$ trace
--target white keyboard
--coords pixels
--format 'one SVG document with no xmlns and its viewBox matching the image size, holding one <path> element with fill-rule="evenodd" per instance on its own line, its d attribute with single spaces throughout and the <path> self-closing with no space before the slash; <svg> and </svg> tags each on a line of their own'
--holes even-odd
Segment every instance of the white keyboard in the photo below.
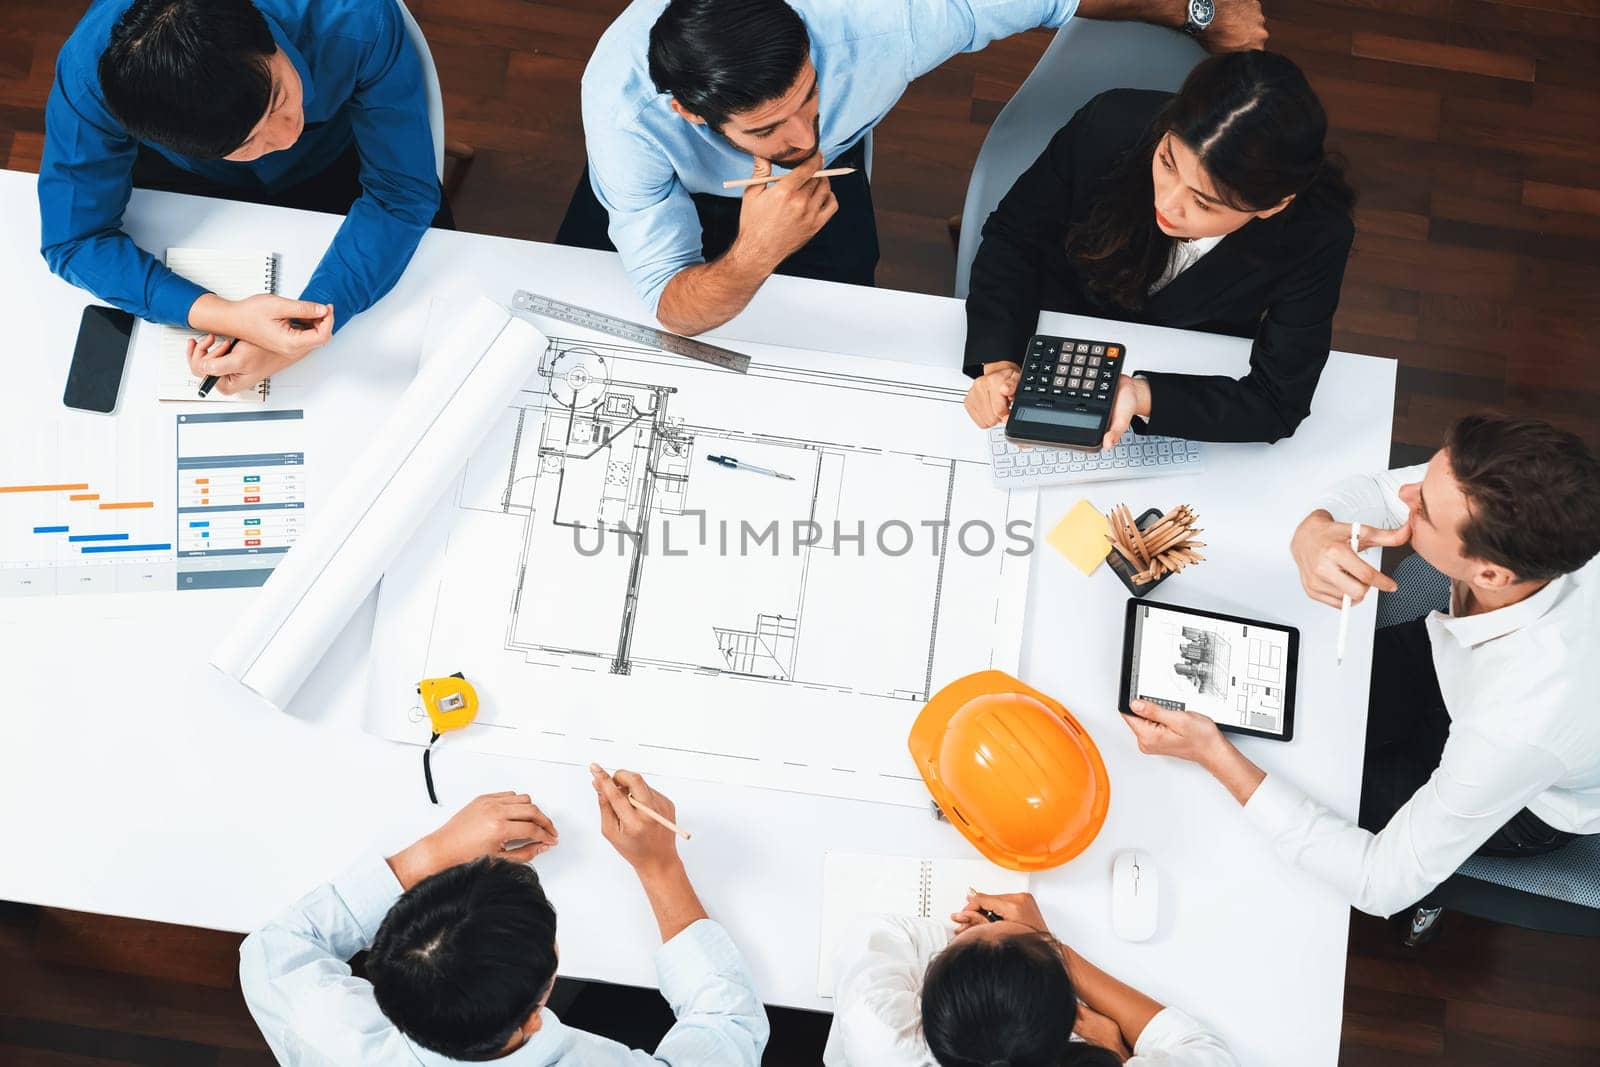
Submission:
<svg viewBox="0 0 1600 1067">
<path fill-rule="evenodd" d="M 1198 442 L 1162 437 L 1141 436 L 1127 432 L 1113 449 L 1096 453 L 1037 446 L 1022 447 L 1006 439 L 1003 425 L 990 429 L 992 472 L 997 485 L 1006 488 L 1034 488 L 1054 485 L 1132 479 L 1198 473 L 1204 468 L 1202 446 Z"/>
</svg>

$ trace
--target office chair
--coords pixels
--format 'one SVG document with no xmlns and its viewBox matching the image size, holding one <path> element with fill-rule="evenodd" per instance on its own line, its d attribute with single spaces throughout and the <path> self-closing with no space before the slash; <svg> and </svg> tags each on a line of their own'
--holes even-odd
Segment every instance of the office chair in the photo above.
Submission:
<svg viewBox="0 0 1600 1067">
<path fill-rule="evenodd" d="M 951 221 L 952 236 L 959 229 L 954 295 L 963 300 L 968 294 L 971 265 L 979 246 L 983 224 L 1021 174 L 1037 159 L 1057 131 L 1092 97 L 1110 88 L 1142 88 L 1175 91 L 1206 52 L 1194 39 L 1178 31 L 1143 23 L 1074 18 L 1062 27 L 1025 81 L 994 121 L 982 145 L 970 179 L 962 215 Z"/>
<path fill-rule="evenodd" d="M 1600 835 L 1590 835 L 1546 855 L 1519 859 L 1473 856 L 1436 889 L 1413 914 L 1407 943 L 1416 946 L 1433 939 L 1444 910 L 1449 908 L 1492 921 L 1541 931 L 1584 936 L 1600 936 Z M 1376 619 L 1379 628 L 1411 621 L 1436 610 L 1449 609 L 1450 581 L 1415 553 L 1402 560 L 1392 575 L 1399 588 L 1395 593 L 1380 594 Z"/>
<path fill-rule="evenodd" d="M 436 171 L 445 201 L 450 201 L 460 185 L 475 156 L 475 149 L 463 143 L 447 140 L 445 136 L 445 120 L 441 86 L 430 48 L 418 23 L 401 0 L 395 0 L 404 22 L 407 35 L 417 53 L 423 69 L 430 127 L 433 136 Z M 457 165 L 449 182 L 445 181 L 446 158 L 456 161 Z"/>
</svg>

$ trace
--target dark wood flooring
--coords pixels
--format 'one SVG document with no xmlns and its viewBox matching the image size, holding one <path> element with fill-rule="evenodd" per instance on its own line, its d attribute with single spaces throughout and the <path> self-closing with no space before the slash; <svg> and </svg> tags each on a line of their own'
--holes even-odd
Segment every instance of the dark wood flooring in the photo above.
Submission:
<svg viewBox="0 0 1600 1067">
<path fill-rule="evenodd" d="M 1600 0 L 1269 0 L 1271 45 L 1304 65 L 1320 93 L 1363 199 L 1334 342 L 1341 348 L 1399 359 L 1394 442 L 1397 457 L 1427 453 L 1458 414 L 1485 406 L 1541 415 L 1600 442 Z M 0 1063 L 62 1067 L 125 1063 L 230 1067 L 271 1062 L 235 988 L 236 935 L 0 904 Z M 1357 1067 L 1417 1064 L 1595 1063 L 1600 1045 L 1600 984 L 1594 943 L 1450 917 L 1442 941 L 1418 952 L 1399 949 L 1385 924 L 1357 914 L 1352 926 L 1342 1062 Z M 582 166 L 577 83 L 590 49 L 623 0 L 417 0 L 410 5 L 429 37 L 445 91 L 450 134 L 478 152 L 453 201 L 463 230 L 550 240 Z M 1044 49 L 1049 35 L 1035 31 L 951 61 L 914 85 L 877 135 L 874 191 L 884 251 L 879 284 L 946 294 L 954 271 L 946 220 L 961 211 L 967 179 L 986 129 Z M 55 52 L 85 6 L 82 1 L 0 0 L 0 161 L 15 169 L 36 170 Z M 644 1038 L 663 1011 L 655 994 L 600 986 L 582 994 L 568 1015 L 578 1024 Z M 826 1017 L 777 1011 L 769 1064 L 815 1064 Z"/>
</svg>

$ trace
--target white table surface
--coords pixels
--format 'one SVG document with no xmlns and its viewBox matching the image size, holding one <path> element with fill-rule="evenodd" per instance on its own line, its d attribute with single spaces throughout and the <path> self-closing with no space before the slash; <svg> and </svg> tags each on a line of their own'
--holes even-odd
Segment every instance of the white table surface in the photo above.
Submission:
<svg viewBox="0 0 1600 1067">
<path fill-rule="evenodd" d="M 253 591 L 0 603 L 0 899 L 244 932 L 361 853 L 391 851 L 419 836 L 474 793 L 512 787 L 530 792 L 563 830 L 562 844 L 537 864 L 560 914 L 565 974 L 653 987 L 654 925 L 635 880 L 598 834 L 588 774 L 565 766 L 452 752 L 443 809 L 426 804 L 415 748 L 380 741 L 359 729 L 373 601 L 362 607 L 285 715 L 271 710 L 205 664 L 212 642 Z M 1023 678 L 1062 700 L 1094 734 L 1110 773 L 1113 801 L 1102 833 L 1081 857 L 1034 880 L 1054 932 L 1113 973 L 1208 1022 L 1251 1064 L 1335 1064 L 1340 1030 L 1348 909 L 1331 891 L 1278 860 L 1224 791 L 1194 766 L 1140 755 L 1115 709 L 1125 590 L 1104 568 L 1086 580 L 1046 546 L 1034 561 Z M 1335 353 L 1323 377 L 1312 415 L 1293 438 L 1272 446 L 1208 446 L 1205 475 L 1043 492 L 1040 536 L 1082 495 L 1100 507 L 1193 505 L 1205 526 L 1208 561 L 1162 585 L 1154 599 L 1283 621 L 1302 629 L 1296 738 L 1291 744 L 1242 739 L 1249 756 L 1349 816 L 1357 809 L 1373 618 L 1372 600 L 1355 612 L 1345 666 L 1332 661 L 1337 614 L 1303 597 L 1286 545 L 1317 491 L 1340 476 L 1387 464 L 1395 367 L 1393 361 Z M 822 853 L 827 849 L 945 855 L 970 853 L 956 831 L 916 809 L 663 778 L 694 838 L 682 851 L 706 905 L 742 945 L 766 1002 L 827 1010 L 815 993 Z M 429 296 L 478 289 L 506 303 L 519 286 L 647 322 L 613 255 L 476 235 L 430 232 L 395 292 L 341 331 L 333 344 L 278 378 L 273 406 L 307 406 L 311 476 L 326 479 L 378 424 L 413 372 Z M 959 301 L 777 277 L 744 314 L 712 336 L 959 366 L 965 325 Z M 0 415 L 58 404 L 85 293 L 51 276 L 39 255 L 34 176 L 0 171 L 0 296 L 11 333 L 0 390 Z M 128 208 L 127 228 L 147 249 L 181 245 L 274 249 L 282 253 L 286 293 L 305 281 L 339 220 L 332 216 L 139 191 Z M 1243 373 L 1246 341 L 1047 314 L 1042 329 L 1118 337 L 1130 346 L 1130 366 Z M 1110 858 L 1129 846 L 1150 851 L 1161 873 L 1161 925 L 1153 941 L 1122 943 L 1108 930 Z M 150 359 L 130 367 L 121 410 L 132 414 L 155 405 Z"/>
</svg>

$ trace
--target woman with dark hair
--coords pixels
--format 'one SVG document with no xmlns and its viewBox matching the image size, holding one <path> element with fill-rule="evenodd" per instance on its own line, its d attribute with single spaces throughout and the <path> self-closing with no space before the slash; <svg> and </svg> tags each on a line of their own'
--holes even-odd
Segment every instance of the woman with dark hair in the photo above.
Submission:
<svg viewBox="0 0 1600 1067">
<path fill-rule="evenodd" d="M 1236 1067 L 1237 1061 L 1223 1044 L 1186 1015 L 1164 1006 L 1103 972 L 1051 936 L 1031 894 L 997 896 L 970 894 L 964 910 L 952 916 L 956 931 L 934 920 L 875 915 L 858 921 L 841 943 L 836 960 L 835 1018 L 824 1054 L 825 1067 L 1115 1067 Z"/>
<path fill-rule="evenodd" d="M 1300 69 L 1284 56 L 1256 51 L 1213 56 L 1195 67 L 1177 94 L 1128 89 L 1104 92 L 1080 109 L 989 217 L 971 274 L 964 370 L 977 379 L 967 396 L 967 411 L 981 428 L 1003 422 L 1019 387 L 1051 394 L 1057 383 L 1021 383 L 1019 362 L 1041 309 L 1254 338 L 1248 372 L 1243 378 L 1147 372 L 1121 380 L 1105 448 L 1138 420 L 1139 432 L 1215 441 L 1274 441 L 1292 434 L 1307 414 L 1329 349 L 1334 312 L 1353 235 L 1354 192 L 1324 146 L 1327 116 Z"/>
</svg>

